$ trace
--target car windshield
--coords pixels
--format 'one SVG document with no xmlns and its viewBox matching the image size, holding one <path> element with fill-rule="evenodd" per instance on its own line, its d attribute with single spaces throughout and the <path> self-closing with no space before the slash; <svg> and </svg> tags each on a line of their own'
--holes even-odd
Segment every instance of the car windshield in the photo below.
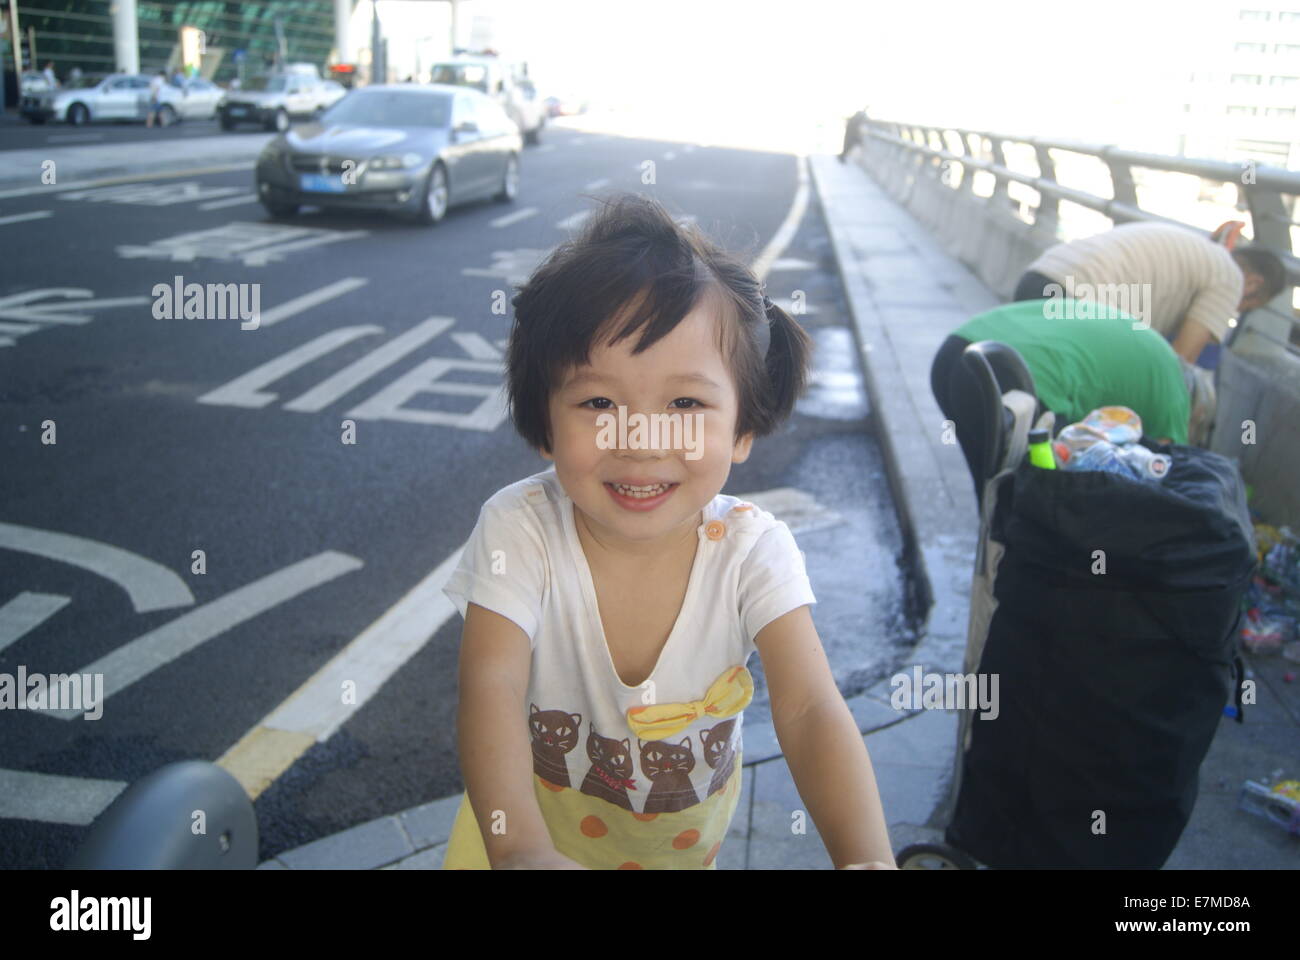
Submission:
<svg viewBox="0 0 1300 960">
<path fill-rule="evenodd" d="M 488 72 L 485 66 L 478 64 L 465 64 L 445 63 L 435 65 L 431 71 L 431 82 L 436 83 L 471 87 L 487 93 L 488 84 Z"/>
<path fill-rule="evenodd" d="M 322 116 L 321 123 L 333 125 L 446 128 L 450 120 L 450 98 L 431 93 L 408 91 L 379 91 L 359 90 L 344 98 Z"/>
<path fill-rule="evenodd" d="M 65 89 L 82 89 L 95 87 L 104 80 L 104 76 L 88 76 L 84 75 L 77 78 L 69 78 L 63 85 Z"/>
<path fill-rule="evenodd" d="M 255 77 L 246 82 L 243 86 L 243 90 L 255 92 L 283 92 L 286 88 L 286 77 Z"/>
</svg>

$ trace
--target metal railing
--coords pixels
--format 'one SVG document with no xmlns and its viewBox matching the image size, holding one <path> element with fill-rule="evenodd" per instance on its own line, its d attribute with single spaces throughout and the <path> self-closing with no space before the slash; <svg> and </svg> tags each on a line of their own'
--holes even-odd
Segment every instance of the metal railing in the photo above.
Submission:
<svg viewBox="0 0 1300 960">
<path fill-rule="evenodd" d="M 869 173 L 998 295 L 1009 299 L 1022 273 L 1043 251 L 1063 240 L 1062 222 L 1082 208 L 1117 224 L 1141 221 L 1169 222 L 1209 237 L 1210 231 L 1144 207 L 1139 199 L 1155 178 L 1170 174 L 1191 175 L 1220 186 L 1231 184 L 1236 188 L 1238 219 L 1248 220 L 1254 244 L 1276 252 L 1287 268 L 1292 283 L 1266 307 L 1250 311 L 1232 332 L 1222 352 L 1217 375 L 1219 402 L 1210 448 L 1239 461 L 1244 475 L 1255 487 L 1254 506 L 1276 522 L 1300 523 L 1300 360 L 1300 320 L 1293 306 L 1295 284 L 1300 283 L 1300 260 L 1293 255 L 1296 198 L 1300 193 L 1300 173 L 1250 162 L 1238 163 L 1153 154 L 1061 139 L 1014 136 L 966 129 L 894 123 L 868 119 L 862 127 L 861 161 Z M 1059 166 L 1100 165 L 1108 175 L 1091 190 L 1061 182 Z M 1009 192 L 1014 183 L 1039 194 L 1036 206 L 1029 207 Z M 975 190 L 979 174 L 993 186 L 984 196 Z"/>
</svg>

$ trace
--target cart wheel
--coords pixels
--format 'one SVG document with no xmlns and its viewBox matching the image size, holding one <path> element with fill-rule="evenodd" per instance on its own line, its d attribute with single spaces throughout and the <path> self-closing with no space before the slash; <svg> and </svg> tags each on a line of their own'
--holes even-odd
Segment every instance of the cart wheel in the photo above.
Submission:
<svg viewBox="0 0 1300 960">
<path fill-rule="evenodd" d="M 977 864 L 973 859 L 956 849 L 943 844 L 923 844 L 911 844 L 903 849 L 896 855 L 896 862 L 900 870 L 907 869 L 957 869 L 972 870 L 977 869 Z"/>
</svg>

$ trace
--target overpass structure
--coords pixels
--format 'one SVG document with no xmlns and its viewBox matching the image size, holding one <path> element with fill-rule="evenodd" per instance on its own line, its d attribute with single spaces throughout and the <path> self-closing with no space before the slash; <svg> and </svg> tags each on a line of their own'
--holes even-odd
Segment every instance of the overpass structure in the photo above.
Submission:
<svg viewBox="0 0 1300 960">
<path fill-rule="evenodd" d="M 1133 152 L 1111 146 L 948 128 L 869 120 L 862 129 L 862 161 L 869 174 L 999 298 L 1009 300 L 1021 274 L 1042 251 L 1055 244 L 1133 221 L 1165 221 L 1209 235 L 1208 226 L 1236 215 L 1248 222 L 1254 243 L 1275 251 L 1288 267 L 1292 283 L 1266 308 L 1249 312 L 1235 328 L 1221 352 L 1217 373 L 1218 405 L 1209 448 L 1238 462 L 1254 493 L 1252 504 L 1270 523 L 1300 525 L 1300 326 L 1294 304 L 1300 264 L 1291 251 L 1300 229 L 1294 215 L 1300 172 L 1248 163 L 1239 164 Z M 1170 200 L 1189 185 L 1203 202 Z"/>
</svg>

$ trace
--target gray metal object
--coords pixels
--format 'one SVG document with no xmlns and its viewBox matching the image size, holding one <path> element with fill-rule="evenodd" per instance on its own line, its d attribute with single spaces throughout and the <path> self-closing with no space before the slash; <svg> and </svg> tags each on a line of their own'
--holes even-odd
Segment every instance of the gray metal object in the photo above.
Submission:
<svg viewBox="0 0 1300 960">
<path fill-rule="evenodd" d="M 224 769 L 205 761 L 182 761 L 161 768 L 128 787 L 95 822 L 81 847 L 68 864 L 66 869 L 253 869 L 257 866 L 258 834 L 253 804 L 238 781 Z"/>
</svg>

